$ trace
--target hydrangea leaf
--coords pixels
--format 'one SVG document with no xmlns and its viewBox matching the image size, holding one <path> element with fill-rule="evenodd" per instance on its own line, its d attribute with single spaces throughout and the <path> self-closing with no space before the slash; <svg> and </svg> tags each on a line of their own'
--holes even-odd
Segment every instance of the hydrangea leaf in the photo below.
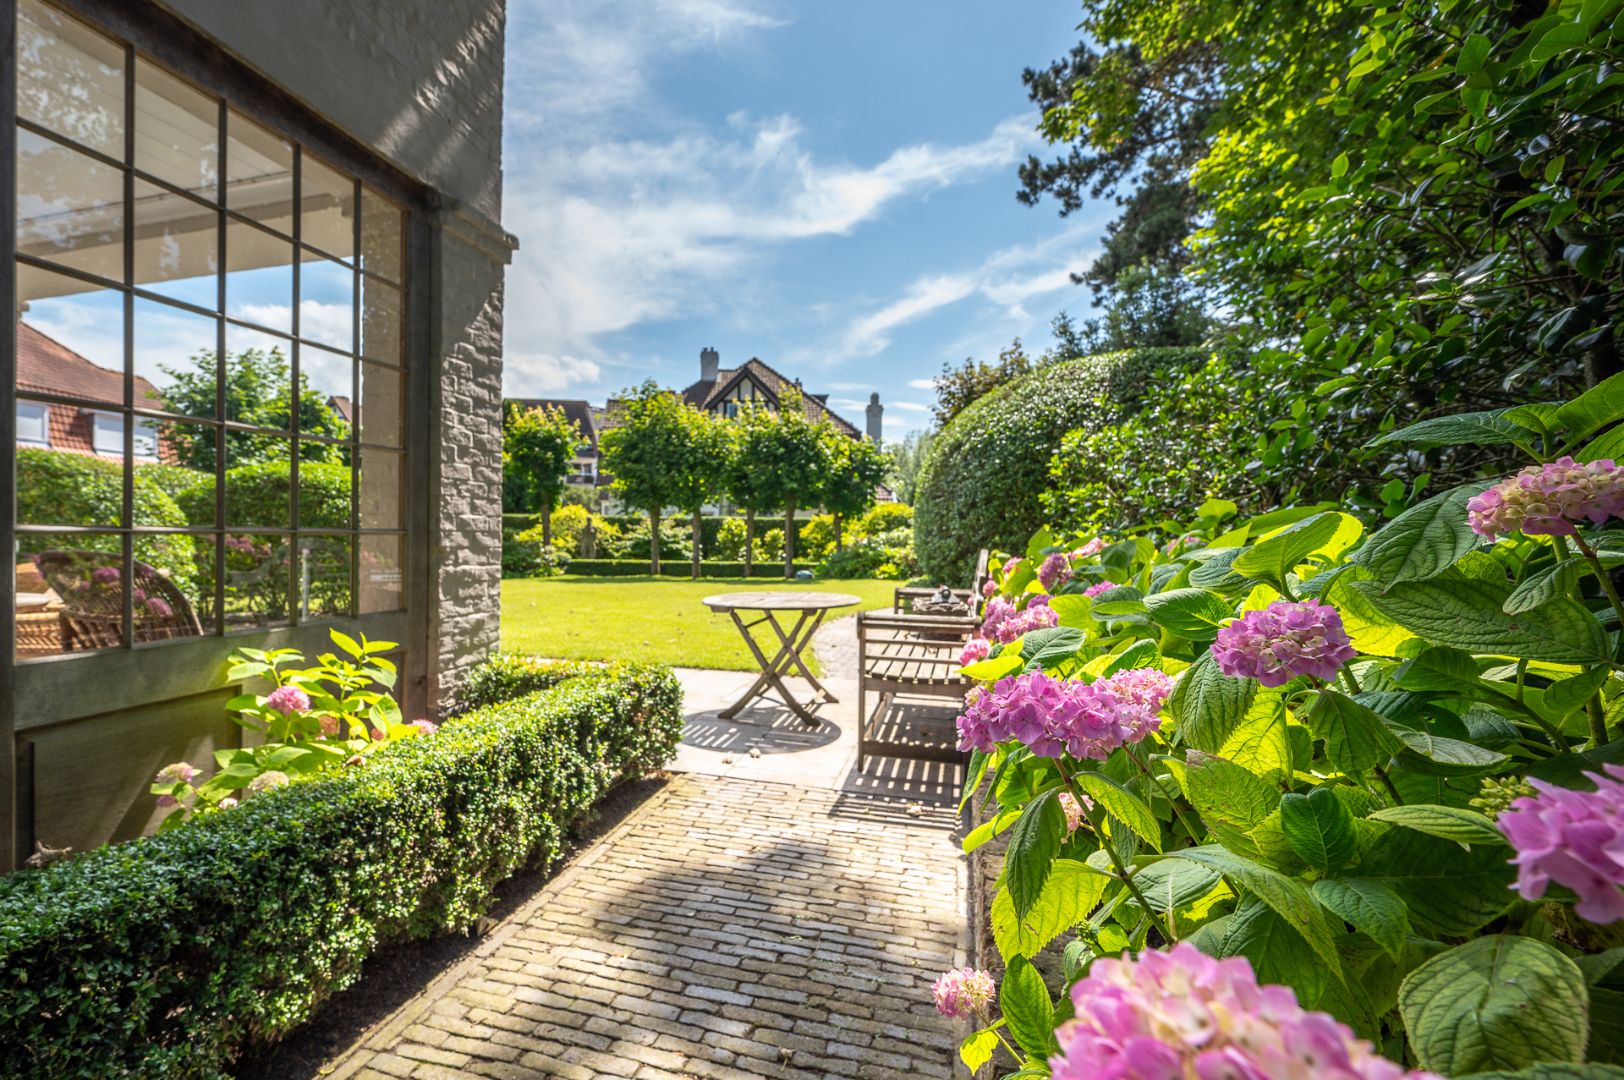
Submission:
<svg viewBox="0 0 1624 1080">
<path fill-rule="evenodd" d="M 1403 744 L 1373 710 L 1339 692 L 1328 689 L 1320 693 L 1308 716 L 1308 725 L 1315 738 L 1324 740 L 1326 758 L 1337 769 L 1347 774 L 1357 776 L 1386 761 L 1403 749 Z"/>
<path fill-rule="evenodd" d="M 1150 808 L 1135 794 L 1099 772 L 1086 771 L 1077 774 L 1074 778 L 1079 786 L 1092 798 L 1158 852 L 1162 850 L 1161 826 Z"/>
<path fill-rule="evenodd" d="M 1025 917 L 1037 901 L 1065 835 L 1065 814 L 1058 800 L 1058 790 L 1052 789 L 1039 795 L 1026 805 L 1011 832 L 1005 859 L 1005 878 L 1017 916 Z"/>
<path fill-rule="evenodd" d="M 970 1072 L 974 1074 L 993 1057 L 999 1045 L 999 1038 L 993 1027 L 973 1032 L 960 1043 L 959 1056 Z"/>
<path fill-rule="evenodd" d="M 1328 787 L 1317 787 L 1306 795 L 1293 793 L 1282 796 L 1280 804 L 1282 827 L 1293 850 L 1308 864 L 1322 871 L 1339 868 L 1351 862 L 1355 855 L 1356 841 L 1352 816 Z"/>
<path fill-rule="evenodd" d="M 1285 695 L 1280 689 L 1260 689 L 1245 717 L 1219 750 L 1219 756 L 1245 768 L 1256 775 L 1270 781 L 1282 780 L 1291 773 L 1292 768 Z"/>
<path fill-rule="evenodd" d="M 1305 1008 L 1316 1008 L 1327 986 L 1327 970 L 1303 936 L 1272 908 L 1255 897 L 1249 897 L 1240 904 L 1228 926 L 1220 947 L 1220 957 L 1243 956 L 1251 962 L 1259 983 L 1288 985 L 1297 993 L 1298 999 Z"/>
<path fill-rule="evenodd" d="M 1133 876 L 1134 884 L 1154 911 L 1163 915 L 1171 914 L 1206 897 L 1221 880 L 1219 873 L 1213 869 L 1182 860 L 1162 859 L 1140 868 Z"/>
<path fill-rule="evenodd" d="M 1377 579 L 1388 583 L 1431 578 L 1441 573 L 1480 543 L 1480 537 L 1470 529 L 1467 518 L 1466 501 L 1488 488 L 1488 483 L 1473 483 L 1454 488 L 1410 508 L 1372 535 L 1353 560 L 1371 570 Z"/>
<path fill-rule="evenodd" d="M 1052 1001 L 1040 975 L 1025 957 L 1016 956 L 1008 963 L 1000 989 L 1000 1008 L 1013 1040 L 1025 1052 L 1040 1059 L 1057 1049 L 1054 1034 L 1054 1011 Z"/>
<path fill-rule="evenodd" d="M 1339 610 L 1346 631 L 1354 647 L 1361 653 L 1374 656 L 1398 657 L 1407 643 L 1417 640 L 1416 635 L 1379 612 L 1362 593 L 1352 588 L 1353 583 L 1370 572 L 1357 567 L 1341 575 L 1325 590 L 1322 600 Z"/>
<path fill-rule="evenodd" d="M 1589 1063 L 1585 1064 L 1540 1064 L 1516 1072 L 1494 1071 L 1476 1073 L 1470 1080 L 1624 1080 L 1624 1067 L 1614 1065 Z"/>
<path fill-rule="evenodd" d="M 1328 910 L 1368 936 L 1395 960 L 1399 959 L 1409 932 L 1407 912 L 1404 904 L 1397 894 L 1382 884 L 1362 879 L 1325 878 L 1313 883 L 1311 890 L 1314 897 Z"/>
<path fill-rule="evenodd" d="M 1219 629 L 1235 616 L 1233 605 L 1217 594 L 1201 588 L 1178 588 L 1145 597 L 1145 605 L 1152 621 L 1176 635 L 1195 641 L 1206 642 L 1215 638 Z"/>
<path fill-rule="evenodd" d="M 1424 420 L 1401 429 L 1381 435 L 1367 445 L 1374 447 L 1399 442 L 1423 449 L 1465 445 L 1502 445 L 1514 443 L 1531 434 L 1505 416 L 1507 409 L 1464 413 Z"/>
<path fill-rule="evenodd" d="M 1505 839 L 1489 818 L 1472 810 L 1448 806 L 1423 804 L 1389 807 L 1370 814 L 1368 819 L 1386 822 L 1433 836 L 1455 841 L 1462 844 L 1505 845 Z"/>
<path fill-rule="evenodd" d="M 1555 599 L 1520 615 L 1508 615 L 1501 609 L 1508 593 L 1485 582 L 1452 571 L 1432 580 L 1398 582 L 1385 589 L 1371 581 L 1354 582 L 1352 588 L 1366 597 L 1378 611 L 1432 643 L 1457 647 L 1476 654 L 1507 655 L 1567 663 L 1604 663 L 1610 659 L 1609 640 L 1599 621 L 1582 605 L 1569 599 Z"/>
<path fill-rule="evenodd" d="M 1399 1005 L 1412 1051 L 1423 1068 L 1458 1077 L 1492 1069 L 1514 1070 L 1539 1063 L 1578 1063 L 1584 1056 L 1589 1024 L 1589 1000 L 1582 974 L 1574 962 L 1548 944 L 1525 937 L 1491 934 L 1436 955 L 1410 974 L 1400 988 Z"/>
<path fill-rule="evenodd" d="M 1024 917 L 1017 916 L 1007 888 L 999 890 L 990 907 L 990 920 L 997 947 L 1006 964 L 1012 956 L 1033 957 L 1058 935 L 1084 921 L 1099 903 L 1112 879 L 1104 872 L 1077 860 L 1058 859 L 1054 863 L 1037 901 Z"/>
<path fill-rule="evenodd" d="M 1261 823 L 1277 807 L 1280 796 L 1278 790 L 1245 768 L 1227 760 L 1202 754 L 1191 754 L 1182 778 L 1190 802 L 1216 839 L 1238 854 L 1253 855 L 1259 853 L 1256 843 L 1246 834 Z"/>
<path fill-rule="evenodd" d="M 1353 875 L 1390 887 L 1405 902 L 1413 926 L 1420 932 L 1449 937 L 1462 937 L 1472 934 L 1501 915 L 1516 898 L 1510 887 L 1515 876 L 1502 848 L 1486 844 L 1464 848 L 1460 844 L 1406 828 L 1391 827 L 1371 844 Z"/>
<path fill-rule="evenodd" d="M 1185 859 L 1218 871 L 1237 887 L 1246 890 L 1281 916 L 1285 923 L 1301 935 L 1330 973 L 1341 975 L 1341 962 L 1333 934 L 1322 916 L 1320 907 L 1302 883 L 1215 844 L 1171 852 L 1169 857 Z"/>
<path fill-rule="evenodd" d="M 1253 700 L 1260 688 L 1255 680 L 1228 677 L 1220 671 L 1211 652 L 1201 655 L 1180 678 L 1168 700 L 1167 708 L 1175 723 L 1175 737 L 1185 745 L 1211 753 L 1217 753 L 1237 727 L 1245 720 Z"/>
</svg>

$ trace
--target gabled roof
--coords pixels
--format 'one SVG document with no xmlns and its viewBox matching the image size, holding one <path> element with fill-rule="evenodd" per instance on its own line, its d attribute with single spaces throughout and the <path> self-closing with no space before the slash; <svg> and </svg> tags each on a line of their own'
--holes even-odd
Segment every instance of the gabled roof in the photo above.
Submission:
<svg viewBox="0 0 1624 1080">
<path fill-rule="evenodd" d="M 18 322 L 16 339 L 17 389 L 22 392 L 48 393 L 121 408 L 124 401 L 124 372 L 99 365 L 24 322 Z M 146 379 L 138 375 L 134 379 L 135 404 L 139 407 L 163 407 L 157 389 Z"/>
<path fill-rule="evenodd" d="M 799 389 L 799 384 L 785 376 L 758 358 L 753 358 L 736 369 L 721 369 L 716 380 L 700 380 L 682 391 L 684 401 L 701 409 L 710 410 L 723 401 L 734 388 L 747 379 L 761 389 L 772 407 L 777 408 L 785 394 L 792 389 Z M 802 401 L 807 418 L 815 422 L 827 420 L 843 433 L 853 438 L 863 437 L 861 431 L 829 408 L 825 400 L 828 395 L 815 395 L 801 389 Z"/>
<path fill-rule="evenodd" d="M 579 430 L 596 451 L 598 442 L 599 426 L 595 418 L 596 411 L 587 401 L 570 399 L 528 399 L 508 398 L 507 402 L 526 410 L 537 408 L 557 408 L 562 410 L 567 419 L 575 422 Z"/>
</svg>

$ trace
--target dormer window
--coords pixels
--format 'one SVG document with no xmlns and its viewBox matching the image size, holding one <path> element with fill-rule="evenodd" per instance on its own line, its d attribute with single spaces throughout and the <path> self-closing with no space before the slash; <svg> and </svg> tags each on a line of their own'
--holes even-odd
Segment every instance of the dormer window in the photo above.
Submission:
<svg viewBox="0 0 1624 1080">
<path fill-rule="evenodd" d="M 18 445 L 49 448 L 50 444 L 49 431 L 49 406 L 38 402 L 19 401 L 16 407 L 17 439 Z"/>
</svg>

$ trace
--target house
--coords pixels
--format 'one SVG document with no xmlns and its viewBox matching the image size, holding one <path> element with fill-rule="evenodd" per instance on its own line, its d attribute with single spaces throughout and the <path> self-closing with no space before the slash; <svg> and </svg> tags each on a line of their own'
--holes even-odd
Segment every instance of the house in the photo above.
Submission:
<svg viewBox="0 0 1624 1080">
<path fill-rule="evenodd" d="M 685 402 L 699 409 L 728 417 L 734 417 L 744 404 L 759 404 L 776 413 L 783 398 L 792 390 L 801 392 L 803 408 L 810 420 L 828 422 L 852 438 L 866 437 L 877 443 L 881 441 L 883 409 L 877 392 L 872 394 L 865 415 L 866 429 L 862 431 L 828 407 L 828 394 L 813 394 L 803 390 L 799 379 L 791 380 L 758 358 L 753 358 L 737 368 L 721 369 L 719 353 L 713 346 L 701 350 L 700 378 L 684 390 L 682 395 Z"/>
<path fill-rule="evenodd" d="M 193 502 L 187 523 L 139 524 L 143 506 L 100 494 L 77 508 L 0 489 L 0 542 L 20 557 L 0 602 L 0 645 L 10 666 L 0 697 L 0 873 L 17 865 L 36 843 L 82 850 L 151 830 L 162 816 L 147 789 L 156 768 L 242 744 L 223 706 L 246 687 L 227 678 L 226 656 L 238 646 L 326 651 L 331 629 L 392 643 L 405 715 L 434 717 L 467 670 L 497 646 L 500 585 L 502 284 L 516 241 L 501 226 L 505 0 L 0 0 L 0 40 L 8 50 L 0 156 L 6 167 L 0 260 L 16 333 L 0 335 L 0 414 L 15 419 L 16 437 L 0 441 L 3 475 L 16 476 L 18 446 L 42 446 L 122 460 L 115 448 L 132 439 L 125 492 L 141 462 L 164 458 L 160 431 L 194 431 L 218 446 L 214 502 Z M 222 413 L 229 368 L 212 357 L 278 349 L 311 388 L 354 421 L 342 436 L 252 425 Z M 55 551 L 78 557 L 50 565 L 110 571 L 124 616 L 99 615 L 98 634 L 69 633 L 75 595 L 43 584 L 34 557 Z M 338 445 L 358 492 L 343 525 L 313 526 L 292 470 Z M 254 506 L 231 495 L 223 477 L 236 458 L 289 468 L 284 497 Z M 159 574 L 178 601 L 161 635 L 130 582 Z M 180 369 L 196 380 L 186 406 L 155 394 Z"/>
<path fill-rule="evenodd" d="M 574 422 L 583 439 L 572 462 L 572 470 L 565 480 L 568 485 L 578 487 L 596 487 L 599 482 L 598 457 L 598 440 L 599 424 L 603 410 L 598 410 L 583 400 L 524 398 L 505 399 L 505 406 L 515 406 L 522 410 L 541 408 L 562 410 L 568 420 Z"/>
</svg>

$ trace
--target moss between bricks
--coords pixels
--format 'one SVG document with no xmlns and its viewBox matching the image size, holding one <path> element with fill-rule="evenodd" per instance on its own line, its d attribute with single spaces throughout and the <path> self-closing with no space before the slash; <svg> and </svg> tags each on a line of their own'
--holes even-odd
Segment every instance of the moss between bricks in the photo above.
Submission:
<svg viewBox="0 0 1624 1080">
<path fill-rule="evenodd" d="M 104 848 L 53 866 L 0 879 L 0 1076 L 100 1077 L 219 1077 L 241 1049 L 274 1041 L 307 1018 L 316 1004 L 355 981 L 363 960 L 383 943 L 469 927 L 487 908 L 495 885 L 524 865 L 548 865 L 560 856 L 565 831 L 617 780 L 655 770 L 674 754 L 682 723 L 681 690 L 668 668 L 645 666 L 530 665 L 525 683 L 545 688 L 469 711 L 430 736 L 385 747 L 366 768 L 291 785 L 158 836 Z"/>
</svg>

